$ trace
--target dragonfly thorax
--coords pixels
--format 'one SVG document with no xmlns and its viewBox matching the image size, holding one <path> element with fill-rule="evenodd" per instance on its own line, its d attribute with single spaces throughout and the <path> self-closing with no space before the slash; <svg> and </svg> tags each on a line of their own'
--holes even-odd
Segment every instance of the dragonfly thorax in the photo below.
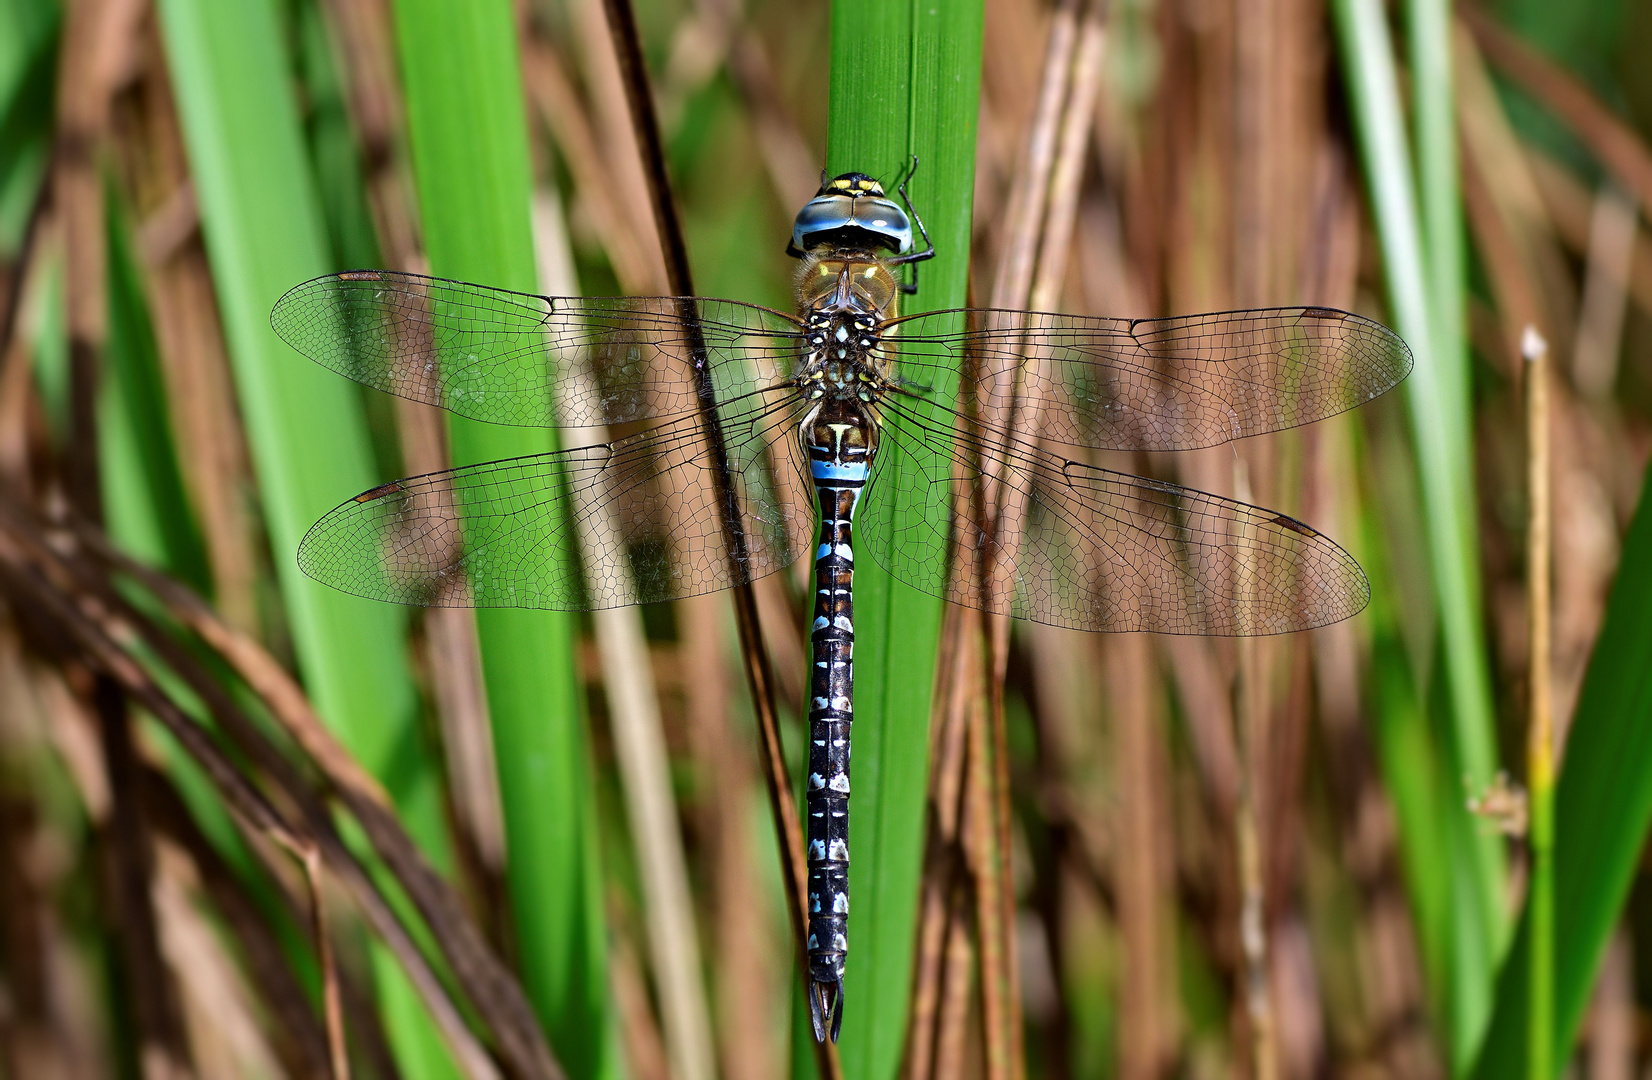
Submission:
<svg viewBox="0 0 1652 1080">
<path fill-rule="evenodd" d="M 804 255 L 795 281 L 800 309 L 806 313 L 838 311 L 860 311 L 875 319 L 886 319 L 892 316 L 900 287 L 895 271 L 886 260 L 867 250 L 830 247 Z"/>
<path fill-rule="evenodd" d="M 877 397 L 885 383 L 878 370 L 879 362 L 874 352 L 879 345 L 878 320 L 868 312 L 852 309 L 812 310 L 807 317 L 806 349 L 796 381 L 814 398 L 853 399 L 869 402 Z"/>
</svg>

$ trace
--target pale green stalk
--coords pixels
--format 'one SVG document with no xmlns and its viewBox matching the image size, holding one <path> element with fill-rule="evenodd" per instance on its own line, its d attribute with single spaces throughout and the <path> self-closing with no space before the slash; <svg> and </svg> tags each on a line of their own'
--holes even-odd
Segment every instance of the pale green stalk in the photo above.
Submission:
<svg viewBox="0 0 1652 1080">
<path fill-rule="evenodd" d="M 1472 410 L 1465 345 L 1461 223 L 1449 59 L 1449 7 L 1440 0 L 1412 0 L 1410 7 L 1414 97 L 1417 117 L 1418 169 L 1414 171 L 1401 109 L 1394 55 L 1383 8 L 1376 0 L 1336 0 L 1332 7 L 1396 324 L 1417 357 L 1406 388 L 1426 512 L 1429 554 L 1442 630 L 1450 705 L 1450 773 L 1478 792 L 1490 785 L 1497 769 L 1494 723 L 1482 626 L 1473 480 Z M 1461 1073 L 1472 1061 L 1490 1013 L 1490 981 L 1506 938 L 1508 918 L 1503 905 L 1504 856 L 1498 838 L 1465 818 L 1459 794 L 1448 799 L 1455 872 L 1450 994 L 1450 1046 L 1454 1071 Z"/>
</svg>

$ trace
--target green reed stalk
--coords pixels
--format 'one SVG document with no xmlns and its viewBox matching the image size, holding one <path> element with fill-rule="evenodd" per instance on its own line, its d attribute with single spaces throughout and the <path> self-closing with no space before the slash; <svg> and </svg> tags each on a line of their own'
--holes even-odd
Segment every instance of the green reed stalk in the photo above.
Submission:
<svg viewBox="0 0 1652 1080">
<path fill-rule="evenodd" d="M 853 906 L 844 1023 L 839 1049 L 845 1075 L 853 1080 L 885 1080 L 897 1075 L 905 1036 L 923 847 L 930 705 L 943 602 L 892 580 L 874 559 L 856 563 L 856 705 L 850 888 Z M 977 1 L 942 5 L 893 4 L 876 0 L 838 0 L 833 6 L 827 158 L 830 173 L 860 170 L 891 184 L 915 153 L 922 160 L 908 191 L 939 253 L 921 267 L 921 293 L 906 300 L 903 312 L 961 307 L 966 297 L 982 40 L 982 5 Z M 937 395 L 949 400 L 956 385 L 935 388 Z"/>
<path fill-rule="evenodd" d="M 476 613 L 495 743 L 508 842 L 508 881 L 522 978 L 556 1055 L 572 1077 L 615 1077 L 619 1068 L 608 1012 L 606 949 L 592 779 L 574 656 L 578 621 L 569 613 L 496 609 Z M 505 0 L 477 0 L 459 5 L 435 0 L 397 0 L 394 11 L 421 219 L 433 273 L 526 291 L 537 288 L 530 219 L 531 169 L 511 5 Z M 553 431 L 507 428 L 450 417 L 452 456 L 457 465 L 554 450 Z M 565 529 L 553 542 L 572 542 Z"/>
<path fill-rule="evenodd" d="M 1414 171 L 1402 113 L 1393 50 L 1382 6 L 1374 0 L 1336 0 L 1332 7 L 1396 324 L 1417 358 L 1406 388 L 1427 516 L 1429 553 L 1441 623 L 1450 706 L 1448 787 L 1460 776 L 1477 792 L 1492 783 L 1497 764 L 1492 708 L 1482 628 L 1473 485 L 1472 409 L 1463 336 L 1463 283 L 1460 212 L 1449 64 L 1449 10 L 1440 0 L 1416 0 L 1409 6 L 1419 167 Z M 1507 936 L 1502 894 L 1505 859 L 1498 839 L 1464 814 L 1461 795 L 1449 789 L 1441 802 L 1448 810 L 1455 869 L 1449 998 L 1451 1060 L 1459 1073 L 1472 1061 L 1489 1016 L 1491 975 Z"/>
<path fill-rule="evenodd" d="M 387 785 L 421 846 L 438 865 L 446 863 L 447 843 L 436 798 L 435 771 L 416 751 L 417 703 L 406 659 L 405 615 L 395 608 L 344 596 L 302 576 L 293 555 L 306 528 L 344 497 L 378 483 L 358 393 L 349 383 L 304 360 L 276 337 L 268 319 L 273 304 L 287 288 L 330 269 L 324 232 L 274 7 L 265 3 L 226 4 L 205 0 L 162 0 L 157 6 L 218 303 L 290 631 L 305 685 L 318 710 L 357 758 Z M 409 1076 L 441 1075 L 447 1051 L 388 952 L 374 950 L 382 1013 L 400 1063 Z"/>
</svg>

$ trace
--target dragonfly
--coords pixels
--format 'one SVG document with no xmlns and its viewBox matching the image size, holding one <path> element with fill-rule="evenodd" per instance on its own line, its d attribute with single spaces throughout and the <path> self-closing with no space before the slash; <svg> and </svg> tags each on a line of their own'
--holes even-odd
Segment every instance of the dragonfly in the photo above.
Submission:
<svg viewBox="0 0 1652 1080">
<path fill-rule="evenodd" d="M 813 558 L 806 802 L 808 995 L 817 1040 L 839 1038 L 848 952 L 850 747 L 853 716 L 854 564 L 859 555 L 915 589 L 985 612 L 1089 631 L 1251 636 L 1299 631 L 1351 617 L 1369 601 L 1369 585 L 1354 558 L 1305 522 L 1232 499 L 1102 467 L 1098 451 L 1181 451 L 1296 427 L 1351 409 L 1391 389 L 1409 373 L 1413 358 L 1398 334 L 1359 314 L 1303 306 L 1138 320 L 984 308 L 900 314 L 901 298 L 916 292 L 918 265 L 936 252 L 902 181 L 897 202 L 873 176 L 853 171 L 827 179 L 797 215 L 787 252 L 799 259 L 795 314 L 727 299 L 680 297 L 548 297 L 407 273 L 363 269 L 299 284 L 276 303 L 271 320 L 278 335 L 312 360 L 359 383 L 492 424 L 559 428 L 562 449 L 392 481 L 346 500 L 312 527 L 297 552 L 303 572 L 346 593 L 404 604 L 585 610 L 672 600 L 735 586 Z"/>
</svg>

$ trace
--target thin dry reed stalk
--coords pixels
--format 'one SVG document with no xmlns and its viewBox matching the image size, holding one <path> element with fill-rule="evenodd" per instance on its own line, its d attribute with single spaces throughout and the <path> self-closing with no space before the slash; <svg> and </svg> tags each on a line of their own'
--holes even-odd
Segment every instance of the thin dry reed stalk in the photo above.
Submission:
<svg viewBox="0 0 1652 1080">
<path fill-rule="evenodd" d="M 968 918 L 962 901 L 966 890 L 961 828 L 968 750 L 968 708 L 978 678 L 978 618 L 971 610 L 954 605 L 947 608 L 937 663 L 940 676 L 935 697 L 935 720 L 931 727 L 931 768 L 926 803 L 927 829 L 924 872 L 921 883 L 911 1015 L 908 1026 L 905 1074 L 908 1080 L 924 1080 L 945 1074 L 938 1072 L 940 1047 L 958 1042 L 962 1036 L 950 1025 L 964 1023 L 956 1012 L 946 1012 L 947 995 L 962 989 L 966 1008 L 971 975 L 967 966 L 960 972 L 954 964 L 953 934 L 964 934 L 967 948 Z"/>
<path fill-rule="evenodd" d="M 1527 777 L 1530 811 L 1529 955 L 1528 1075 L 1535 1080 L 1552 1076 L 1554 1052 L 1554 838 L 1553 803 L 1556 745 L 1551 676 L 1552 650 L 1552 543 L 1550 367 L 1549 348 L 1535 327 L 1528 325 L 1522 336 L 1525 382 L 1527 458 L 1527 524 L 1526 573 L 1528 628 L 1528 718 Z"/>
<path fill-rule="evenodd" d="M 165 383 L 172 433 L 178 445 L 177 459 L 206 548 L 215 602 L 233 625 L 252 632 L 259 626 L 256 584 L 258 561 L 250 499 L 250 463 L 240 423 L 208 262 L 199 229 L 199 217 L 171 88 L 156 29 L 151 25 L 143 35 L 143 66 L 136 90 L 143 107 L 122 126 L 124 185 L 141 217 L 135 235 Z"/>
<path fill-rule="evenodd" d="M 1239 641 L 1239 681 L 1235 734 L 1240 770 L 1234 829 L 1240 887 L 1239 936 L 1243 965 L 1239 992 L 1248 1021 L 1248 1056 L 1252 1080 L 1280 1080 L 1277 1021 L 1272 995 L 1268 947 L 1269 933 L 1262 826 L 1266 796 L 1260 788 L 1264 779 L 1263 758 L 1266 738 L 1271 735 L 1270 714 L 1263 643 L 1252 637 Z M 1241 458 L 1234 463 L 1236 497 L 1243 502 L 1253 502 L 1247 470 Z"/>
<path fill-rule="evenodd" d="M 936 1042 L 934 1050 L 932 1077 L 952 1077 L 965 1075 L 970 1063 L 967 1056 L 972 1043 L 972 992 L 976 953 L 970 930 L 968 892 L 960 883 L 950 896 Z"/>
<path fill-rule="evenodd" d="M 663 262 L 646 218 L 639 219 L 637 206 L 626 204 L 614 174 L 625 162 L 610 164 L 606 148 L 595 133 L 600 120 L 589 117 L 573 83 L 555 51 L 531 25 L 522 34 L 523 71 L 527 92 L 538 114 L 546 124 L 573 180 L 575 200 L 587 215 L 622 288 L 633 295 L 657 295 L 667 292 Z"/>
<path fill-rule="evenodd" d="M 69 7 L 63 28 L 56 100 L 56 153 L 51 178 L 54 205 L 63 222 L 71 397 L 67 471 L 69 499 L 88 520 L 97 520 L 101 512 L 96 430 L 96 387 L 108 330 L 105 203 L 100 163 L 109 129 L 111 100 L 119 82 L 133 70 L 134 27 L 145 6 L 138 0 L 89 0 Z"/>
<path fill-rule="evenodd" d="M 1242 13 L 1234 26 L 1236 95 L 1233 124 L 1232 297 L 1240 308 L 1301 302 L 1310 239 L 1315 235 L 1317 167 L 1330 136 L 1324 120 L 1325 26 L 1311 6 L 1296 0 L 1274 0 Z M 1274 1068 L 1287 1075 L 1309 1075 L 1323 1069 L 1323 1035 L 1312 966 L 1300 963 L 1303 926 L 1293 887 L 1302 844 L 1300 794 L 1305 756 L 1312 659 L 1303 640 L 1264 638 L 1243 643 L 1239 676 L 1240 723 L 1250 728 L 1243 767 L 1252 775 L 1257 818 L 1262 892 L 1259 897 L 1262 944 L 1279 935 L 1284 946 L 1256 957 L 1265 981 L 1260 999 L 1273 1033 Z M 1283 433 L 1236 447 L 1258 499 L 1295 513 L 1301 480 L 1302 434 Z"/>
<path fill-rule="evenodd" d="M 607 167 L 609 188 L 620 216 L 627 220 L 640 256 L 643 273 L 652 274 L 654 283 L 642 293 L 667 296 L 675 292 L 665 247 L 656 225 L 646 163 L 634 127 L 624 76 L 616 54 L 604 3 L 599 0 L 580 0 L 572 9 L 576 53 L 583 67 L 595 145 Z"/>
<path fill-rule="evenodd" d="M 1169 765 L 1163 740 L 1162 689 L 1152 641 L 1142 634 L 1109 637 L 1103 650 L 1101 671 L 1110 706 L 1118 822 L 1117 852 L 1112 869 L 1122 947 L 1122 985 L 1129 989 L 1119 997 L 1119 1075 L 1126 1080 L 1155 1080 L 1172 1065 L 1177 1041 L 1174 894 Z"/>
<path fill-rule="evenodd" d="M 713 947 L 720 1063 L 725 1080 L 766 1080 L 782 1071 L 782 1048 L 776 1035 L 785 1029 L 792 973 L 789 935 L 762 900 L 764 883 L 753 841 L 758 777 L 749 738 L 732 724 L 733 691 L 727 608 L 717 596 L 688 597 L 676 605 L 682 667 L 694 675 L 681 684 L 685 702 L 685 725 L 700 774 L 706 778 L 706 796 L 699 801 L 708 843 L 710 894 L 707 918 Z"/>
<path fill-rule="evenodd" d="M 278 834 L 277 838 L 302 865 L 308 889 L 311 912 L 311 930 L 316 946 L 322 981 L 323 1014 L 327 1031 L 331 1080 L 349 1080 L 350 1072 L 343 1021 L 339 984 L 329 923 L 326 913 L 325 894 L 323 879 L 324 867 L 319 846 L 312 841 Z"/>
<path fill-rule="evenodd" d="M 1472 38 L 1460 26 L 1454 38 L 1454 62 L 1459 73 L 1459 119 L 1464 150 L 1464 198 L 1471 228 L 1483 248 L 1506 339 L 1505 359 L 1510 375 L 1516 375 L 1523 327 L 1530 322 L 1549 340 L 1570 339 L 1574 315 L 1570 308 L 1573 286 L 1553 234 L 1538 187 Z"/>
<path fill-rule="evenodd" d="M 1008 201 L 1008 212 L 991 302 L 994 308 L 1021 309 L 1029 305 L 1036 276 L 1053 295 L 1064 277 L 1083 158 L 1094 107 L 1103 34 L 1099 11 L 1086 23 L 1079 69 L 1075 73 L 1075 53 L 1080 52 L 1079 5 L 1070 1 L 1059 5 L 1051 22 L 1040 92 Z M 978 834 L 976 883 L 982 971 L 982 1000 L 988 1076 L 996 1080 L 1011 1080 L 1024 1074 L 1023 1028 L 1011 845 L 1012 819 L 1004 698 L 1010 627 L 1003 615 L 985 619 L 990 658 L 986 669 L 991 738 L 978 744 L 972 736 L 970 749 L 989 756 L 972 764 L 969 775 L 989 784 L 990 829 Z M 1022 523 L 1007 519 L 1006 491 L 990 462 L 983 462 L 981 502 L 994 543 L 986 550 L 1013 549 Z M 1023 430 L 1037 430 L 1037 416 L 1021 417 L 1016 403 L 1003 416 L 982 416 L 990 439 L 1009 440 Z M 1010 567 L 989 556 L 980 560 L 980 572 L 993 589 L 1005 590 Z M 1019 374 L 1014 368 L 996 375 L 1002 381 L 1015 380 Z M 1003 400 L 1016 401 L 1015 388 L 1005 384 Z M 1059 176 L 1060 188 L 1052 188 L 1052 176 Z"/>
<path fill-rule="evenodd" d="M 1004 871 L 1005 858 L 999 842 L 995 773 L 1001 747 L 994 745 L 993 705 L 1001 706 L 1001 697 L 984 695 L 978 688 L 966 706 L 966 738 L 967 752 L 960 837 L 973 874 L 975 889 L 975 912 L 982 990 L 982 1025 L 985 1075 L 992 1080 L 1007 1080 L 1021 1063 L 1011 1057 L 1010 1025 L 1018 1021 L 1020 1003 L 1011 997 L 1010 966 L 1014 960 L 1012 937 L 1015 925 L 1007 917 L 1003 894 L 1010 884 Z M 969 977 L 949 963 L 948 983 Z M 946 1063 L 937 1050 L 938 1076 L 956 1075 L 945 1071 Z"/>
<path fill-rule="evenodd" d="M 1572 352 L 1572 382 L 1582 397 L 1599 403 L 1610 399 L 1617 380 L 1619 354 L 1626 313 L 1629 283 L 1638 232 L 1639 209 L 1634 199 L 1608 180 L 1595 196 L 1590 221 L 1585 274 L 1576 339 Z"/>
<path fill-rule="evenodd" d="M 1543 201 L 1545 209 L 1561 240 L 1573 254 L 1588 259 L 1593 230 L 1594 205 L 1596 196 L 1571 169 L 1534 147 L 1525 146 L 1525 154 Z M 1629 241 L 1630 250 L 1625 284 L 1629 298 L 1643 313 L 1652 311 L 1652 241 L 1637 220 Z"/>
<path fill-rule="evenodd" d="M 1049 192 L 1037 262 L 1029 293 L 1028 308 L 1037 311 L 1057 310 L 1061 299 L 1061 287 L 1066 280 L 1079 198 L 1098 101 L 1107 38 L 1104 0 L 1093 0 L 1085 6 L 1074 51 L 1068 93 L 1061 119 L 1057 148 L 1049 182 Z M 1036 421 L 1027 426 L 1037 431 Z"/>
<path fill-rule="evenodd" d="M 990 301 L 993 308 L 1025 308 L 1032 284 L 1041 233 L 1058 146 L 1061 120 L 1070 91 L 1073 56 L 1078 36 L 1078 0 L 1065 0 L 1056 7 L 1049 31 L 1038 99 L 1028 132 L 1018 158 L 1004 220 L 1004 236 Z"/>
<path fill-rule="evenodd" d="M 1622 326 L 1600 325 L 1620 320 L 1625 294 L 1633 279 L 1637 227 L 1607 220 L 1604 247 L 1589 240 L 1583 250 L 1595 281 L 1594 312 L 1590 310 L 1587 279 L 1582 310 L 1572 308 L 1575 284 L 1559 243 L 1567 228 L 1548 211 L 1572 198 L 1565 173 L 1521 147 L 1469 36 L 1460 32 L 1457 43 L 1463 90 L 1460 107 L 1465 146 L 1463 184 L 1469 223 L 1496 299 L 1503 355 L 1514 376 L 1526 325 L 1534 325 L 1546 341 L 1574 341 L 1592 353 L 1570 365 L 1591 407 L 1580 407 L 1563 379 L 1550 379 L 1551 409 L 1561 437 L 1554 442 L 1555 554 L 1554 639 L 1551 652 L 1557 756 L 1562 748 L 1589 655 L 1604 614 L 1603 599 L 1618 560 L 1617 505 L 1638 492 L 1638 471 L 1623 468 L 1629 458 L 1622 423 L 1598 390 L 1614 367 Z M 1597 266 L 1607 260 L 1622 268 L 1628 248 L 1629 280 Z M 1524 631 L 1516 622 L 1502 634 L 1518 652 Z"/>
</svg>

